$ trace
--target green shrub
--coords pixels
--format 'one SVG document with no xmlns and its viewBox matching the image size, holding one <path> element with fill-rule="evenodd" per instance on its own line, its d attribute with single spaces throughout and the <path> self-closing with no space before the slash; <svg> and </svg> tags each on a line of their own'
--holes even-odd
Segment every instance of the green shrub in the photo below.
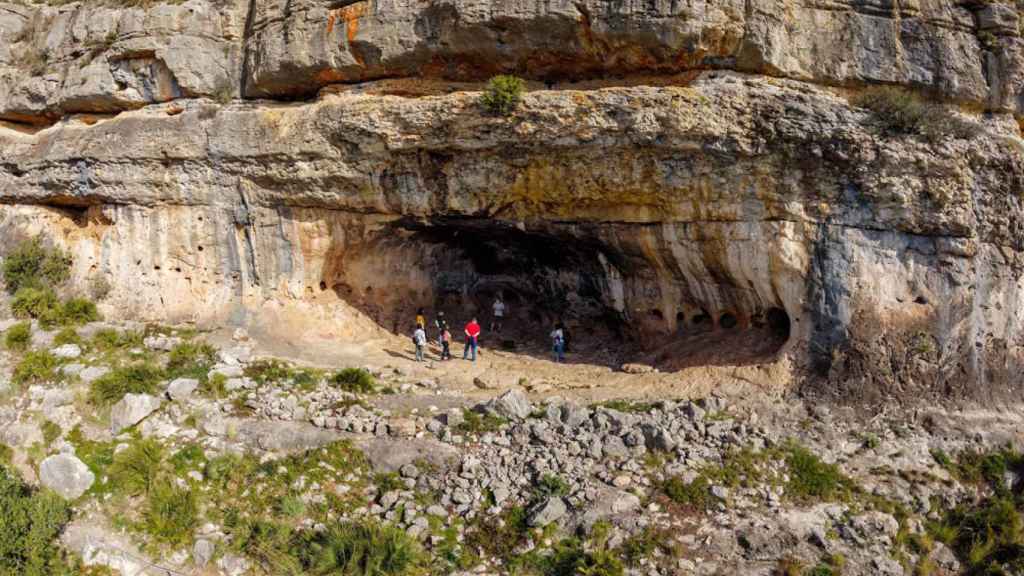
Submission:
<svg viewBox="0 0 1024 576">
<path fill-rule="evenodd" d="M 226 387 L 227 378 L 224 374 L 216 373 L 202 380 L 200 388 L 203 393 L 214 398 L 221 399 L 228 396 L 228 391 Z"/>
<path fill-rule="evenodd" d="M 302 516 L 306 510 L 305 502 L 298 495 L 290 494 L 281 498 L 277 506 L 277 512 L 282 516 L 286 518 L 296 518 Z"/>
<path fill-rule="evenodd" d="M 791 443 L 786 449 L 786 460 L 789 470 L 790 479 L 787 485 L 787 495 L 798 501 L 807 502 L 818 502 L 838 500 L 846 500 L 855 492 L 856 488 L 852 481 L 842 473 L 835 464 L 827 464 L 804 447 Z"/>
<path fill-rule="evenodd" d="M 0 574 L 31 576 L 50 576 L 71 574 L 56 540 L 71 516 L 68 506 L 61 498 L 51 493 L 34 491 L 21 482 L 19 478 L 5 467 L 0 466 L 0 552 Z"/>
<path fill-rule="evenodd" d="M 937 451 L 932 456 L 962 482 L 975 485 L 984 496 L 971 501 L 966 501 L 943 513 L 941 520 L 927 524 L 928 532 L 934 539 L 947 544 L 955 553 L 969 575 L 1024 574 L 1024 492 L 1018 487 L 1009 486 L 1006 481 L 1007 472 L 1019 477 L 1024 474 L 1024 455 L 1008 448 L 1004 448 L 990 452 L 963 451 L 954 462 L 947 454 Z"/>
<path fill-rule="evenodd" d="M 952 460 L 946 452 L 940 449 L 933 449 L 929 452 L 938 465 L 946 469 L 952 471 L 954 464 Z"/>
<path fill-rule="evenodd" d="M 975 503 L 962 504 L 945 513 L 941 522 L 929 524 L 928 531 L 938 540 L 942 541 L 950 547 L 965 566 L 965 573 L 973 575 L 1004 574 L 1020 574 L 1024 569 L 1024 520 L 1020 511 L 1024 508 L 1024 499 L 1005 496 L 994 496 Z"/>
<path fill-rule="evenodd" d="M 62 303 L 58 299 L 54 291 L 50 288 L 24 287 L 17 292 L 11 302 L 11 309 L 14 316 L 20 318 L 33 318 L 38 319 L 41 325 L 48 328 L 59 325 L 79 325 L 100 319 L 94 302 L 80 298 L 72 298 Z"/>
<path fill-rule="evenodd" d="M 54 291 L 50 288 L 30 286 L 19 289 L 12 300 L 10 305 L 12 313 L 16 318 L 34 318 L 39 319 L 41 323 L 45 322 L 50 325 L 59 315 L 60 303 Z"/>
<path fill-rule="evenodd" d="M 67 300 L 61 305 L 59 323 L 63 325 L 81 325 L 87 323 L 96 321 L 100 319 L 95 303 L 87 299 L 76 297 Z"/>
<path fill-rule="evenodd" d="M 106 406 L 117 403 L 126 394 L 151 394 L 155 392 L 159 383 L 164 377 L 163 371 L 157 367 L 147 363 L 140 363 L 117 368 L 98 378 L 91 383 L 90 393 L 92 402 L 97 405 Z"/>
<path fill-rule="evenodd" d="M 260 519 L 245 519 L 227 523 L 233 538 L 233 545 L 238 551 L 242 552 L 259 564 L 266 574 L 297 575 L 302 573 L 302 566 L 296 555 L 298 536 L 288 524 Z"/>
<path fill-rule="evenodd" d="M 12 448 L 6 444 L 0 443 L 0 466 L 5 465 L 9 465 L 13 462 L 14 452 Z"/>
<path fill-rule="evenodd" d="M 483 551 L 483 555 L 505 559 L 512 557 L 515 553 L 516 549 L 528 539 L 529 529 L 526 510 L 519 506 L 514 506 L 503 511 L 499 517 L 487 515 L 477 515 L 476 524 L 466 530 L 465 543 L 472 551 Z"/>
<path fill-rule="evenodd" d="M 204 342 L 186 341 L 175 346 L 170 352 L 166 366 L 167 378 L 189 377 L 205 381 L 210 370 L 217 361 L 216 350 L 210 345 Z"/>
<path fill-rule="evenodd" d="M 544 576 L 575 576 L 579 575 L 596 576 L 622 576 L 624 569 L 622 562 L 615 553 L 601 546 L 588 551 L 580 540 L 572 537 L 559 542 L 554 546 L 550 557 L 537 562 L 539 570 Z"/>
<path fill-rule="evenodd" d="M 142 333 L 131 331 L 120 332 L 114 329 L 101 329 L 94 334 L 91 342 L 92 346 L 101 351 L 110 351 L 118 349 L 137 347 L 143 345 L 143 338 Z"/>
<path fill-rule="evenodd" d="M 381 472 L 374 475 L 373 482 L 379 493 L 383 494 L 392 491 L 405 489 L 405 485 L 400 475 L 396 472 Z"/>
<path fill-rule="evenodd" d="M 59 363 L 57 358 L 47 351 L 33 351 L 26 354 L 15 368 L 12 377 L 12 382 L 19 385 L 26 384 L 33 384 L 56 380 L 58 375 L 57 370 Z"/>
<path fill-rule="evenodd" d="M 478 412 L 468 409 L 464 409 L 463 412 L 464 421 L 456 427 L 460 432 L 474 434 L 482 434 L 499 430 L 509 422 L 506 419 L 498 415 L 487 413 L 482 414 Z"/>
<path fill-rule="evenodd" d="M 1005 448 L 985 453 L 968 450 L 960 453 L 955 463 L 949 462 L 946 468 L 958 479 L 963 482 L 978 485 L 986 485 L 994 492 L 998 494 L 1005 494 L 1008 490 L 1003 480 L 1008 471 L 1020 475 L 1024 474 L 1024 454 Z"/>
<path fill-rule="evenodd" d="M 120 490 L 130 495 L 146 494 L 151 491 L 159 476 L 163 472 L 164 452 L 163 447 L 156 439 L 136 439 L 127 448 L 115 454 L 109 469 L 110 482 Z"/>
<path fill-rule="evenodd" d="M 181 546 L 191 542 L 192 535 L 199 522 L 199 508 L 195 495 L 191 490 L 177 486 L 170 480 L 159 480 L 152 485 L 147 495 L 143 526 L 146 532 L 160 542 L 174 546 Z"/>
<path fill-rule="evenodd" d="M 699 475 L 691 482 L 687 484 L 682 478 L 675 476 L 667 478 L 662 484 L 662 490 L 670 500 L 679 505 L 698 511 L 707 510 L 718 501 L 710 492 L 711 485 L 707 477 L 703 475 Z"/>
<path fill-rule="evenodd" d="M 69 278 L 71 259 L 59 249 L 46 249 L 40 237 L 35 237 L 18 244 L 5 258 L 3 264 L 3 273 L 6 290 L 13 295 L 23 288 L 53 288 L 62 284 Z"/>
<path fill-rule="evenodd" d="M 559 476 L 551 474 L 545 474 L 540 479 L 535 489 L 535 494 L 537 498 L 560 497 L 568 495 L 570 490 L 568 483 Z"/>
<path fill-rule="evenodd" d="M 59 425 L 49 420 L 44 420 L 41 425 L 41 429 L 44 439 L 45 445 L 51 445 L 54 441 L 60 437 L 63 431 Z"/>
<path fill-rule="evenodd" d="M 275 359 L 262 359 L 249 363 L 244 370 L 244 375 L 260 384 L 277 383 L 288 383 L 303 389 L 312 389 L 320 381 L 321 375 L 319 370 L 307 368 L 297 368 L 286 362 Z"/>
<path fill-rule="evenodd" d="M 5 347 L 9 350 L 22 352 L 28 349 L 31 343 L 32 336 L 31 325 L 29 322 L 21 322 L 10 327 L 5 333 Z"/>
<path fill-rule="evenodd" d="M 201 446 L 196 444 L 189 444 L 173 454 L 169 460 L 170 465 L 178 476 L 184 476 L 190 471 L 200 471 L 204 470 L 207 463 L 205 453 Z"/>
<path fill-rule="evenodd" d="M 54 338 L 54 345 L 59 346 L 67 344 L 79 344 L 81 340 L 76 330 L 71 327 L 66 327 L 57 333 Z"/>
<path fill-rule="evenodd" d="M 426 558 L 418 542 L 409 536 L 400 528 L 371 521 L 360 521 L 331 525 L 327 530 L 313 535 L 307 546 L 300 549 L 303 557 L 303 563 L 314 574 L 342 574 L 368 576 L 398 576 L 422 573 Z"/>
<path fill-rule="evenodd" d="M 657 528 L 653 526 L 647 526 L 641 531 L 629 537 L 622 543 L 619 549 L 624 561 L 631 567 L 640 566 L 643 560 L 651 561 L 656 557 L 662 558 L 668 562 L 674 562 L 677 558 L 681 557 L 683 552 L 682 548 L 674 539 L 672 532 L 668 529 Z"/>
<path fill-rule="evenodd" d="M 367 371 L 363 369 L 351 368 L 345 368 L 332 376 L 330 381 L 344 390 L 354 393 L 373 393 L 376 389 L 376 382 L 372 375 Z"/>
<path fill-rule="evenodd" d="M 489 113 L 500 115 L 510 115 L 520 103 L 525 87 L 525 83 L 517 77 L 508 75 L 499 75 L 490 79 L 486 89 L 479 99 L 482 105 Z"/>
</svg>

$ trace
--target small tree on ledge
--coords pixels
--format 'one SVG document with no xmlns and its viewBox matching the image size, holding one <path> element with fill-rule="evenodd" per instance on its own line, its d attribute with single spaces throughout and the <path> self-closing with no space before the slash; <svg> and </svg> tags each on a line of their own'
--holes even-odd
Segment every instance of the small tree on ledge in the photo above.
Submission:
<svg viewBox="0 0 1024 576">
<path fill-rule="evenodd" d="M 517 77 L 509 75 L 499 75 L 491 78 L 484 93 L 481 95 L 480 102 L 486 110 L 494 114 L 506 116 L 512 113 L 521 101 L 522 94 L 525 88 L 525 84 L 523 80 Z"/>
</svg>

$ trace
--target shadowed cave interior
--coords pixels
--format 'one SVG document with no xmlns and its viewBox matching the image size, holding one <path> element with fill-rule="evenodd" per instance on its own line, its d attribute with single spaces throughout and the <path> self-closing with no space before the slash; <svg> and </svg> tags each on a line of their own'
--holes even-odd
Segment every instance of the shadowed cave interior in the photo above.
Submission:
<svg viewBox="0 0 1024 576">
<path fill-rule="evenodd" d="M 329 260 L 321 288 L 330 289 L 392 332 L 411 335 L 417 310 L 422 307 L 428 319 L 428 337 L 437 340 L 433 322 L 438 311 L 444 311 L 453 335 L 453 355 L 461 356 L 463 325 L 474 315 L 484 328 L 480 346 L 547 358 L 551 356 L 548 335 L 558 321 L 565 324 L 568 334 L 568 361 L 615 366 L 630 362 L 650 364 L 667 371 L 702 365 L 722 366 L 754 364 L 773 360 L 791 335 L 790 317 L 779 306 L 748 312 L 714 309 L 695 296 L 701 292 L 688 285 L 685 276 L 657 270 L 642 251 L 626 242 L 611 243 L 605 224 L 544 224 L 535 228 L 486 218 L 435 218 L 426 220 L 402 220 Z M 491 331 L 492 303 L 500 293 L 508 310 L 500 332 Z M 667 310 L 660 290 L 668 283 L 682 297 L 673 301 L 674 309 Z M 714 274 L 716 282 L 729 283 L 727 274 Z M 721 286 L 728 294 L 735 286 Z"/>
</svg>

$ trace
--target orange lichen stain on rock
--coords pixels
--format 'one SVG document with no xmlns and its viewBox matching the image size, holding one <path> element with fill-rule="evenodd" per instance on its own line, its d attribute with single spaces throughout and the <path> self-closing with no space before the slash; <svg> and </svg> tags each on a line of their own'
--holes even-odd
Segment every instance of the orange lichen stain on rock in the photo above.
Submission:
<svg viewBox="0 0 1024 576">
<path fill-rule="evenodd" d="M 346 23 L 346 37 L 349 43 L 355 40 L 358 30 L 358 20 L 367 13 L 368 2 L 359 2 L 341 8 L 336 11 L 337 15 Z"/>
</svg>

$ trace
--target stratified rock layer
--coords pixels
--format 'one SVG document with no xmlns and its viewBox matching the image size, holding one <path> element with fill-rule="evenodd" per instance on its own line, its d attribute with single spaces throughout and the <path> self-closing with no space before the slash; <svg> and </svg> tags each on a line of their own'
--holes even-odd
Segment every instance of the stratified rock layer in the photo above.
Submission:
<svg viewBox="0 0 1024 576">
<path fill-rule="evenodd" d="M 477 81 L 505 71 L 551 84 L 606 78 L 645 78 L 694 70 L 730 69 L 832 85 L 857 86 L 869 83 L 901 83 L 983 108 L 1020 112 L 1024 85 L 1024 42 L 1020 38 L 1017 9 L 1004 4 L 942 0 L 842 0 L 830 3 L 807 0 L 694 0 L 683 2 L 611 3 L 594 0 L 527 3 L 457 0 L 422 2 L 395 0 L 321 2 L 313 0 L 189 0 L 180 4 L 157 4 L 147 8 L 118 8 L 76 3 L 61 6 L 0 4 L 0 119 L 44 124 L 72 112 L 107 113 L 180 98 L 209 97 L 289 98 L 314 96 L 322 86 L 384 78 L 433 78 Z"/>
<path fill-rule="evenodd" d="M 1008 397 L 1021 391 L 1013 376 L 1021 368 L 1021 178 L 1024 174 L 1018 140 L 1003 123 L 988 122 L 971 139 L 951 134 L 943 141 L 880 134 L 868 116 L 832 93 L 801 83 L 713 72 L 684 87 L 532 92 L 513 118 L 483 115 L 473 93 L 413 99 L 340 93 L 308 105 L 223 107 L 199 101 L 129 113 L 91 125 L 69 121 L 32 135 L 4 132 L 0 144 L 7 154 L 0 182 L 10 205 L 2 210 L 4 235 L 45 231 L 73 249 L 78 281 L 102 274 L 113 287 L 111 313 L 145 318 L 232 321 L 273 319 L 283 331 L 292 312 L 305 331 L 331 313 L 298 305 L 345 301 L 385 328 L 399 329 L 417 306 L 455 296 L 478 307 L 495 288 L 514 292 L 531 305 L 585 318 L 616 316 L 629 332 L 662 339 L 694 324 L 710 323 L 722 330 L 755 330 L 766 326 L 785 342 L 781 351 L 813 389 L 871 401 L 887 397 Z"/>
</svg>

